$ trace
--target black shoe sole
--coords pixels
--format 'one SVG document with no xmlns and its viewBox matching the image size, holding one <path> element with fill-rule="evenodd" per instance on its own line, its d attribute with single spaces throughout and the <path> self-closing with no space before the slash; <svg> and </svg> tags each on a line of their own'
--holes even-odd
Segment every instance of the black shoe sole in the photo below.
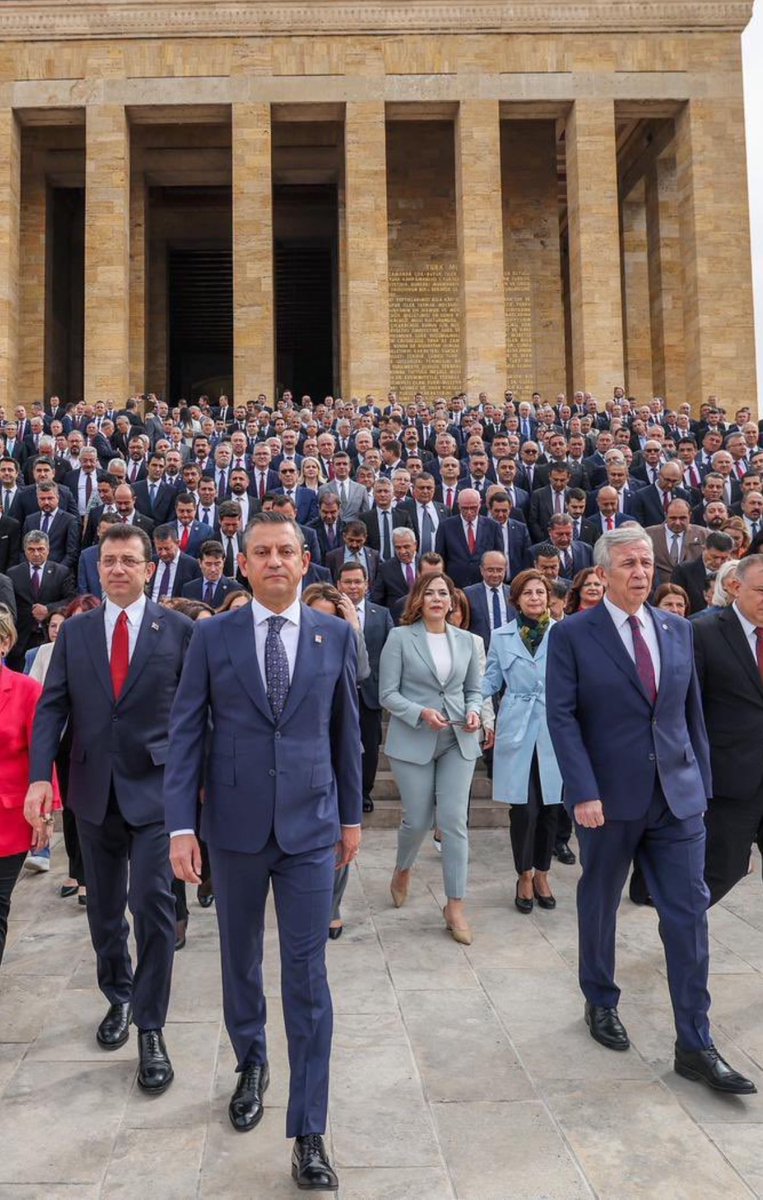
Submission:
<svg viewBox="0 0 763 1200">
<path fill-rule="evenodd" d="M 250 1124 L 243 1126 L 235 1124 L 230 1111 L 230 1105 L 229 1103 L 228 1112 L 229 1120 L 235 1132 L 240 1133 L 247 1133 L 251 1131 L 260 1123 L 264 1116 L 264 1096 L 269 1086 L 270 1078 L 268 1073 L 267 1079 L 261 1089 L 262 1106 L 258 1115 L 254 1118 Z"/>
<path fill-rule="evenodd" d="M 298 1168 L 292 1163 L 291 1174 L 299 1190 L 307 1190 L 329 1192 L 327 1191 L 338 1192 L 338 1182 L 333 1184 L 323 1184 L 317 1185 L 300 1182 L 299 1177 Z"/>
<path fill-rule="evenodd" d="M 709 1088 L 717 1093 L 729 1095 L 752 1095 L 757 1093 L 757 1089 L 753 1085 L 753 1089 L 741 1090 L 719 1086 L 714 1083 L 701 1073 L 675 1062 L 674 1063 L 674 1070 L 676 1074 L 690 1081 L 702 1082 Z"/>
<path fill-rule="evenodd" d="M 174 1072 L 172 1069 L 169 1076 L 164 1083 L 158 1086 L 152 1086 L 143 1084 L 138 1076 L 136 1081 L 138 1086 L 145 1095 L 150 1096 L 157 1096 L 163 1094 L 168 1088 L 174 1080 Z"/>
</svg>

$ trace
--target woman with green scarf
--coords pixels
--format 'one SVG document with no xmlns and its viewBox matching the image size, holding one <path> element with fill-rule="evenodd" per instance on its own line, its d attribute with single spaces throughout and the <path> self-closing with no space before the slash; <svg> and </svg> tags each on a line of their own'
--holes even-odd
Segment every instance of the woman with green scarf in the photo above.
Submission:
<svg viewBox="0 0 763 1200">
<path fill-rule="evenodd" d="M 554 909 L 556 902 L 549 885 L 548 877 L 561 801 L 562 781 L 546 722 L 545 686 L 547 631 L 554 623 L 549 614 L 550 595 L 547 581 L 536 569 L 529 569 L 518 574 L 511 585 L 510 598 L 517 614 L 515 619 L 493 631 L 482 688 L 485 697 L 504 691 L 497 718 L 493 765 L 493 799 L 510 805 L 510 836 L 517 876 L 515 906 L 525 915 L 533 911 L 534 900 L 542 909 Z"/>
</svg>

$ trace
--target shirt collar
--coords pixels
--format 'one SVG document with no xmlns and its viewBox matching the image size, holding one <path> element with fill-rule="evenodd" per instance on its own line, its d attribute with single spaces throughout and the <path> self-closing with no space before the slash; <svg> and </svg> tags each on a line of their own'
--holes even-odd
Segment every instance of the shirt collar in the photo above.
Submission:
<svg viewBox="0 0 763 1200">
<path fill-rule="evenodd" d="M 619 632 L 629 620 L 631 615 L 613 604 L 605 595 L 603 602 Z M 634 614 L 642 627 L 646 627 L 646 610 L 643 604 L 635 614 Z"/>
<path fill-rule="evenodd" d="M 105 612 L 106 620 L 114 624 L 122 611 L 126 613 L 130 626 L 139 627 L 144 615 L 146 603 L 146 599 L 145 595 L 141 595 L 137 600 L 123 610 L 107 598 L 105 600 Z"/>
<path fill-rule="evenodd" d="M 732 606 L 747 638 L 750 639 L 755 632 L 756 628 L 742 613 L 735 600 L 732 605 Z"/>
<path fill-rule="evenodd" d="M 259 602 L 256 598 L 252 598 L 251 602 L 254 621 L 255 625 L 260 625 L 266 623 L 269 618 L 273 616 L 278 615 L 299 628 L 301 617 L 301 607 L 300 600 L 296 599 L 287 609 L 278 614 L 274 613 Z"/>
</svg>

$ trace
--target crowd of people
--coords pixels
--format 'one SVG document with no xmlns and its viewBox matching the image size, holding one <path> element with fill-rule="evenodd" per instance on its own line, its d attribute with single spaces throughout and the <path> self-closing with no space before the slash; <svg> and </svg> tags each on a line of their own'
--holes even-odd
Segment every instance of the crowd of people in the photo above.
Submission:
<svg viewBox="0 0 763 1200">
<path fill-rule="evenodd" d="M 58 400 L 0 413 L 0 701 L 6 734 L 0 774 L 0 960 L 4 949 L 12 890 L 22 870 L 47 871 L 55 809 L 61 808 L 69 872 L 60 893 L 85 908 L 108 1012 L 95 1033 L 104 1050 L 121 1046 L 138 1029 L 138 1085 L 151 1094 L 167 1089 L 174 1073 L 163 1035 L 174 955 L 187 944 L 189 884 L 203 908 L 215 904 L 220 931 L 225 1018 L 239 1073 L 228 1111 L 235 1130 L 248 1131 L 260 1121 L 269 1078 L 261 972 L 265 899 L 273 886 L 280 933 L 283 1000 L 292 1071 L 286 1135 L 295 1139 L 291 1172 L 301 1188 L 337 1187 L 324 1145 L 331 1033 L 325 947 L 343 933 L 341 902 L 373 796 L 382 742 L 400 794 L 402 817 L 389 893 L 396 908 L 407 903 L 422 843 L 431 833 L 441 853 L 445 930 L 463 946 L 475 937 L 468 918 L 469 798 L 476 764 L 484 759 L 496 801 L 509 805 L 516 911 L 555 910 L 551 863 L 575 864 L 574 827 L 583 870 L 578 894 L 581 987 L 591 1037 L 612 1050 L 628 1049 L 614 976 L 616 911 L 629 873 L 631 899 L 658 908 L 676 1024 L 675 1070 L 719 1090 L 747 1095 L 756 1089 L 719 1057 L 709 1030 L 707 909 L 748 873 L 753 845 L 763 846 L 763 761 L 756 752 L 763 721 L 763 432 L 746 407 L 729 415 L 713 396 L 693 415 L 688 405 L 638 404 L 617 387 L 604 405 L 589 396 L 424 399 L 280 399 L 170 406 L 153 396 L 130 398 L 122 409 Z M 129 907 L 138 950 L 134 964 L 127 945 Z"/>
</svg>

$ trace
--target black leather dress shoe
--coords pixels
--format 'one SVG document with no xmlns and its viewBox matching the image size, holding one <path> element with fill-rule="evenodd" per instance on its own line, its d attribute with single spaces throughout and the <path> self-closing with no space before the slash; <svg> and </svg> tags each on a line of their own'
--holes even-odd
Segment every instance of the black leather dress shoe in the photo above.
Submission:
<svg viewBox="0 0 763 1200">
<path fill-rule="evenodd" d="M 292 1155 L 292 1176 L 301 1190 L 338 1191 L 338 1179 L 328 1160 L 322 1137 L 316 1133 L 296 1138 Z"/>
<path fill-rule="evenodd" d="M 607 1048 L 618 1051 L 629 1050 L 630 1044 L 627 1033 L 619 1018 L 617 1009 L 586 1003 L 585 1008 L 585 1017 L 586 1023 L 589 1027 L 592 1038 Z"/>
<path fill-rule="evenodd" d="M 232 1125 L 238 1132 L 247 1132 L 254 1128 L 263 1117 L 263 1096 L 269 1084 L 269 1069 L 267 1064 L 257 1064 L 248 1067 L 239 1073 L 237 1085 L 229 1104 L 228 1113 Z"/>
<path fill-rule="evenodd" d="M 96 1032 L 96 1039 L 101 1047 L 108 1050 L 114 1050 L 125 1044 L 129 1036 L 129 1027 L 132 1017 L 130 1002 L 112 1004 Z"/>
<path fill-rule="evenodd" d="M 208 880 L 197 886 L 197 900 L 200 906 L 205 909 L 211 906 L 214 902 L 214 897 L 212 881 Z"/>
<path fill-rule="evenodd" d="M 174 949 L 177 951 L 182 950 L 186 944 L 187 934 L 188 918 L 176 922 L 176 939 Z"/>
<path fill-rule="evenodd" d="M 519 894 L 519 881 L 517 881 L 515 893 L 515 898 L 514 903 L 518 911 L 525 915 L 532 913 L 533 907 L 533 900 L 522 897 Z"/>
<path fill-rule="evenodd" d="M 335 927 L 330 927 L 328 931 L 328 938 L 331 940 L 338 940 L 342 936 L 343 930 L 343 924 Z"/>
<path fill-rule="evenodd" d="M 175 1075 L 166 1048 L 161 1030 L 140 1030 L 138 1035 L 139 1053 L 139 1064 L 137 1078 L 138 1085 L 143 1091 L 155 1095 L 161 1094 L 168 1088 Z"/>
<path fill-rule="evenodd" d="M 577 860 L 576 856 L 569 846 L 567 842 L 561 842 L 553 848 L 553 855 L 562 865 L 575 865 Z"/>
<path fill-rule="evenodd" d="M 362 811 L 365 813 L 370 813 L 374 811 L 374 802 L 370 796 L 364 796 L 362 803 Z"/>
<path fill-rule="evenodd" d="M 746 1095 L 755 1094 L 757 1089 L 754 1083 L 730 1067 L 721 1056 L 714 1045 L 700 1051 L 683 1051 L 676 1043 L 674 1066 L 676 1073 L 689 1080 L 705 1082 L 711 1089 L 729 1094 Z"/>
</svg>

